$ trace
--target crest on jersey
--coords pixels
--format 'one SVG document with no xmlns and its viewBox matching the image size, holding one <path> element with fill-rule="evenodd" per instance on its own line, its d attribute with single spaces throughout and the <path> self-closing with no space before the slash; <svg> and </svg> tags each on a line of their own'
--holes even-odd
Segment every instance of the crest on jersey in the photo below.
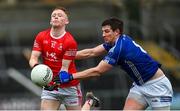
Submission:
<svg viewBox="0 0 180 111">
<path fill-rule="evenodd" d="M 63 49 L 63 45 L 64 44 L 60 43 L 58 49 L 58 50 L 62 50 Z"/>
</svg>

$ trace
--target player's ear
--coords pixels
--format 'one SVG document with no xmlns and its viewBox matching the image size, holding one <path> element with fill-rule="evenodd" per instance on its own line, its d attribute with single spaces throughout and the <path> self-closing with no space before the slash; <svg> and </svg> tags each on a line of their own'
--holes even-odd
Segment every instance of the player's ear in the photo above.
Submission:
<svg viewBox="0 0 180 111">
<path fill-rule="evenodd" d="M 122 33 L 121 32 L 119 29 L 118 29 L 116 29 L 115 32 L 117 35 Z"/>
<path fill-rule="evenodd" d="M 67 18 L 65 22 L 65 24 L 69 24 L 69 19 Z"/>
<path fill-rule="evenodd" d="M 50 25 L 52 25 L 52 21 L 50 19 Z"/>
</svg>

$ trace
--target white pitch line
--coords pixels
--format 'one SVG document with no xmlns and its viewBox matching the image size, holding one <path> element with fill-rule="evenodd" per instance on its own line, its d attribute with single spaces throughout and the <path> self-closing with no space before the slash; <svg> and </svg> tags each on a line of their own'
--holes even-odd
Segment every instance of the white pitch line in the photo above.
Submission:
<svg viewBox="0 0 180 111">
<path fill-rule="evenodd" d="M 9 68 L 7 71 L 10 77 L 17 81 L 19 83 L 32 92 L 38 96 L 41 96 L 41 93 L 42 89 L 36 85 L 30 80 L 18 71 L 17 70 L 13 68 Z"/>
</svg>

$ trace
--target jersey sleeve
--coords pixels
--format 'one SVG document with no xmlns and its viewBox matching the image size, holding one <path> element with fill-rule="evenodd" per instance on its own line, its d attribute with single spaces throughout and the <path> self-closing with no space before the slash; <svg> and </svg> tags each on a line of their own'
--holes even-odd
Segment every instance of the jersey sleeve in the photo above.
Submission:
<svg viewBox="0 0 180 111">
<path fill-rule="evenodd" d="M 70 60 L 74 60 L 76 55 L 77 49 L 77 44 L 75 40 L 71 40 L 71 41 L 66 42 L 67 48 L 66 46 L 65 52 L 63 58 L 64 59 Z"/>
<path fill-rule="evenodd" d="M 42 44 L 41 40 L 42 42 L 41 37 L 41 33 L 39 33 L 35 38 L 33 46 L 33 50 L 36 51 L 41 51 L 42 49 Z"/>
<path fill-rule="evenodd" d="M 109 44 L 105 43 L 104 43 L 103 46 L 107 52 L 113 47 Z"/>
<path fill-rule="evenodd" d="M 113 47 L 109 50 L 108 54 L 105 56 L 103 60 L 109 64 L 114 66 L 117 65 L 117 64 L 119 60 L 121 55 L 120 55 L 122 51 L 122 42 L 117 43 L 114 47 Z"/>
</svg>

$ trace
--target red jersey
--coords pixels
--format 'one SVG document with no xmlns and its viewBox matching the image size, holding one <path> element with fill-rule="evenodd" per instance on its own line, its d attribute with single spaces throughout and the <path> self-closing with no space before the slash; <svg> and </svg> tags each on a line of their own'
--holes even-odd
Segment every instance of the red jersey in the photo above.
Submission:
<svg viewBox="0 0 180 111">
<path fill-rule="evenodd" d="M 72 35 L 68 32 L 66 32 L 63 36 L 58 38 L 54 38 L 50 36 L 50 29 L 47 29 L 47 30 L 40 32 L 36 37 L 34 42 L 33 49 L 35 51 L 40 51 L 42 55 L 43 64 L 45 64 L 49 66 L 52 69 L 53 73 L 53 78 L 58 75 L 59 72 L 62 66 L 62 59 L 71 60 L 72 60 L 69 67 L 68 72 L 71 73 L 71 74 L 76 72 L 76 69 L 74 61 L 77 50 L 77 44 Z M 79 82 L 78 80 L 74 80 L 70 82 L 65 84 L 61 84 L 60 87 L 65 87 L 74 86 L 78 84 Z M 49 83 L 52 84 L 52 82 Z"/>
</svg>

